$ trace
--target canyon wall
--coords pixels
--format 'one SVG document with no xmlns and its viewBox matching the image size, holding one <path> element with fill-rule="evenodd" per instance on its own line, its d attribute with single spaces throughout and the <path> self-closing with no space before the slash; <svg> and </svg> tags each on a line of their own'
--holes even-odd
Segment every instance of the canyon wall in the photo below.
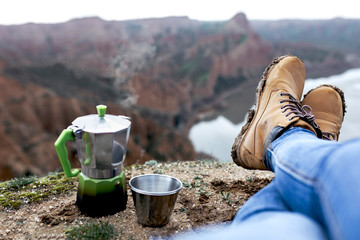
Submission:
<svg viewBox="0 0 360 240">
<path fill-rule="evenodd" d="M 253 102 L 253 91 L 263 70 L 273 57 L 286 49 L 290 54 L 293 45 L 288 44 L 280 51 L 275 43 L 265 40 L 255 32 L 244 14 L 240 13 L 227 21 L 215 22 L 202 22 L 183 17 L 176 17 L 122 21 L 105 21 L 99 18 L 74 19 L 68 22 L 56 24 L 32 24 L 0 26 L 0 180 L 26 174 L 42 175 L 61 167 L 53 145 L 58 135 L 77 117 L 93 113 L 97 104 L 107 104 L 109 113 L 131 116 L 132 122 L 126 165 L 144 162 L 151 159 L 162 161 L 196 160 L 197 154 L 187 136 L 189 128 L 203 116 L 220 111 L 229 105 L 229 97 L 239 95 L 243 107 L 237 111 L 241 117 Z M 69 154 L 73 167 L 79 167 L 75 146 L 69 143 Z M 326 58 L 322 66 L 328 62 L 334 65 L 341 60 L 334 58 Z M 309 65 L 312 59 L 305 57 L 304 62 Z M 310 76 L 317 71 L 316 67 L 309 72 Z M 300 49 L 299 45 L 294 49 Z"/>
</svg>

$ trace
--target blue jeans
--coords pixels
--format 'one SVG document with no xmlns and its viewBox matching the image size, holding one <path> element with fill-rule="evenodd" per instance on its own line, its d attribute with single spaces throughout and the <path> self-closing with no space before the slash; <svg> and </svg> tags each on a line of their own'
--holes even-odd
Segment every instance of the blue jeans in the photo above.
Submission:
<svg viewBox="0 0 360 240">
<path fill-rule="evenodd" d="M 231 224 L 217 231 L 211 232 L 198 232 L 196 236 L 188 236 L 194 239 L 297 239 L 360 239 L 360 138 L 342 143 L 318 139 L 313 133 L 305 129 L 295 127 L 289 129 L 269 146 L 267 154 L 267 164 L 275 174 L 275 178 L 270 184 L 250 198 L 238 212 Z"/>
</svg>

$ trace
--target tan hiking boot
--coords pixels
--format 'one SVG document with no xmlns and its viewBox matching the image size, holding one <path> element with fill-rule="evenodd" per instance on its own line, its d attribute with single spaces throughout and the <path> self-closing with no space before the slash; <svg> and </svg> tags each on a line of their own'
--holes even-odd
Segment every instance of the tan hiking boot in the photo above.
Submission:
<svg viewBox="0 0 360 240">
<path fill-rule="evenodd" d="M 313 115 L 315 116 L 315 120 L 318 125 L 323 133 L 323 139 L 338 141 L 340 131 L 345 114 L 346 110 L 346 106 L 344 97 L 344 93 L 340 89 L 335 86 L 329 85 L 323 85 L 311 90 L 305 95 L 303 101 L 300 103 L 304 106 L 307 105 L 311 107 Z"/>
<path fill-rule="evenodd" d="M 273 60 L 273 62 L 266 68 L 258 85 L 256 97 L 255 110 L 250 110 L 248 115 L 247 122 L 242 128 L 233 145 L 231 153 L 234 162 L 242 167 L 250 169 L 267 169 L 265 162 L 265 158 L 268 145 L 277 138 L 291 126 L 295 126 L 305 128 L 315 133 L 318 137 L 322 137 L 321 131 L 314 121 L 314 117 L 306 106 L 305 110 L 299 102 L 302 95 L 305 79 L 305 68 L 301 60 L 293 56 L 283 56 Z"/>
</svg>

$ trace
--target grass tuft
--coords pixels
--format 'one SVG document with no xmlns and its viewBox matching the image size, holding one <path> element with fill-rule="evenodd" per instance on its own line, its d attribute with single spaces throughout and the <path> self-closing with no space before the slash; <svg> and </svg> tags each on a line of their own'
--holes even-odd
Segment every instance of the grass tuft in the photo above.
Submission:
<svg viewBox="0 0 360 240">
<path fill-rule="evenodd" d="M 95 239 L 106 240 L 115 238 L 117 236 L 117 232 L 114 226 L 110 224 L 107 222 L 100 222 L 98 223 L 90 222 L 83 225 L 71 228 L 66 231 L 65 234 L 67 240 L 88 239 L 88 240 Z"/>
<path fill-rule="evenodd" d="M 145 162 L 144 166 L 145 165 L 148 166 L 155 167 L 159 164 L 158 163 L 156 160 L 152 160 Z"/>
<path fill-rule="evenodd" d="M 37 177 L 33 176 L 22 176 L 24 177 L 15 178 L 11 180 L 6 183 L 6 188 L 14 190 L 17 190 L 30 184 L 35 182 L 37 179 Z"/>
</svg>

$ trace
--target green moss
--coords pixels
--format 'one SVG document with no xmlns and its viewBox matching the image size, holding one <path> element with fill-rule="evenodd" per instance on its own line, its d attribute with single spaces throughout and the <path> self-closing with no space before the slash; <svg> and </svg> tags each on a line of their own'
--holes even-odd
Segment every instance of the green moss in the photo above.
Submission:
<svg viewBox="0 0 360 240">
<path fill-rule="evenodd" d="M 10 201 L 6 203 L 7 207 L 10 207 L 16 209 L 20 208 L 20 207 L 22 203 L 21 201 L 13 200 Z"/>
<path fill-rule="evenodd" d="M 39 178 L 35 177 L 25 177 L 13 179 L 9 181 L 0 184 L 0 206 L 5 207 L 3 208 L 17 209 L 25 204 L 40 201 L 50 196 L 61 194 L 65 194 L 75 189 L 75 185 L 74 183 L 78 177 L 70 178 L 65 177 L 64 173 L 49 173 L 49 175 L 44 177 Z"/>
<path fill-rule="evenodd" d="M 125 167 L 125 171 L 128 170 L 133 169 L 131 168 L 140 169 L 144 168 L 144 165 L 135 163 L 136 164 L 133 164 L 129 166 L 127 166 Z"/>
<path fill-rule="evenodd" d="M 21 203 L 21 201 L 14 199 L 11 198 L 10 194 L 5 193 L 1 193 L 0 196 L 0 205 L 6 208 L 12 208 L 16 209 L 20 207 Z"/>
</svg>

